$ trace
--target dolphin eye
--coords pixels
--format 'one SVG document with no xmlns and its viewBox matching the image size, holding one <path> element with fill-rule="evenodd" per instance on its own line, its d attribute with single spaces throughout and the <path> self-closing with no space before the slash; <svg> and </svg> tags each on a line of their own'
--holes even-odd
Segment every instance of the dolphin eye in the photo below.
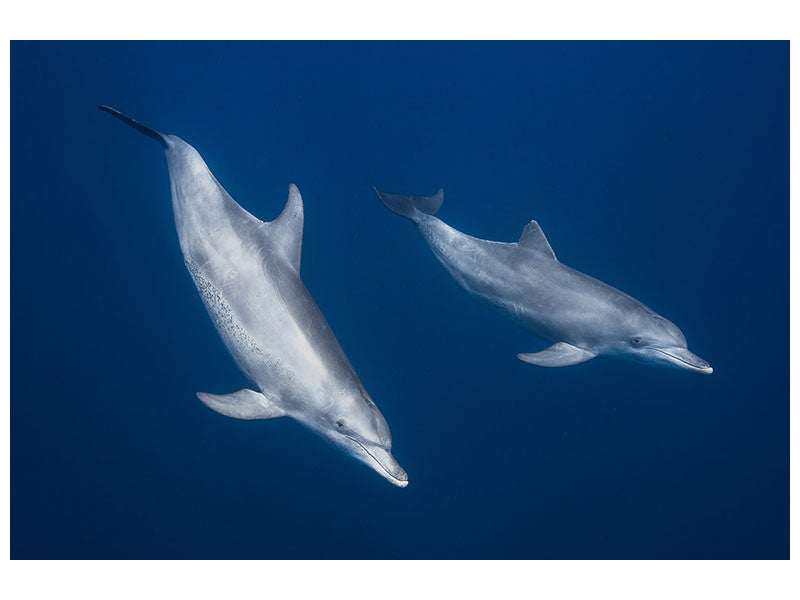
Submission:
<svg viewBox="0 0 800 600">
<path fill-rule="evenodd" d="M 342 428 L 344 425 L 344 424 L 341 420 L 337 420 L 336 423 L 335 423 L 338 428 Z"/>
<path fill-rule="evenodd" d="M 638 337 L 635 337 L 631 339 L 631 343 L 636 346 L 640 345 L 642 340 Z"/>
</svg>

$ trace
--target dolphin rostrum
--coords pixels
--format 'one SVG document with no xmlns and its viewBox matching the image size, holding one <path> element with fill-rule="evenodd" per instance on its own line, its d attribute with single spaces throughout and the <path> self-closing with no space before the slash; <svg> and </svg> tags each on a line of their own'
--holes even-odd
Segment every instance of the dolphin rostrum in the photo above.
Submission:
<svg viewBox="0 0 800 600">
<path fill-rule="evenodd" d="M 524 329 L 554 344 L 540 352 L 517 355 L 520 360 L 539 366 L 552 367 L 575 365 L 599 356 L 614 356 L 671 366 L 710 375 L 713 370 L 708 363 L 688 350 L 685 337 L 677 326 L 627 294 L 559 262 L 538 223 L 533 221 L 526 225 L 518 242 L 506 243 L 479 239 L 460 232 L 434 216 L 443 202 L 443 190 L 432 196 L 409 196 L 382 192 L 375 187 L 376 193 L 386 207 L 413 222 L 438 259 L 458 283 L 470 293 L 498 310 Z"/>
<path fill-rule="evenodd" d="M 169 169 L 175 223 L 185 263 L 213 322 L 239 368 L 255 386 L 224 395 L 197 393 L 198 398 L 213 410 L 227 416 L 242 419 L 268 419 L 283 416 L 291 417 L 378 472 L 393 484 L 404 488 L 408 483 L 407 475 L 391 453 L 392 441 L 389 427 L 346 357 L 332 331 L 300 277 L 300 267 L 304 219 L 302 199 L 297 187 L 290 184 L 287 205 L 274 221 L 264 223 L 244 209 L 223 189 L 193 146 L 173 135 L 164 135 L 106 106 L 98 107 L 163 145 Z"/>
</svg>

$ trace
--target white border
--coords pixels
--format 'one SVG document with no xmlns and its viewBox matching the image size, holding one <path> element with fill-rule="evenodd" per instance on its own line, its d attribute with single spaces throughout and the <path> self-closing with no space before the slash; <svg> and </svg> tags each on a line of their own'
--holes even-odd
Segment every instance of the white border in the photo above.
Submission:
<svg viewBox="0 0 800 600">
<path fill-rule="evenodd" d="M 297 1 L 275 3 L 144 0 L 123 3 L 104 1 L 5 3 L 2 20 L 9 39 L 686 39 L 791 39 L 797 19 L 788 2 L 709 2 L 678 0 L 667 2 L 618 1 L 592 2 L 436 2 L 432 0 L 308 2 Z M 227 562 L 5 561 L 0 568 L 0 593 L 7 598 L 138 598 L 341 597 L 447 597 L 646 598 L 798 598 L 798 574 L 793 562 L 658 561 L 382 562 Z M 2 446 L 4 524 L 6 560 L 9 552 L 9 438 Z M 3 182 L 9 191 L 9 94 L 3 95 Z M 9 392 L 9 292 L 2 295 L 5 309 L 2 383 Z M 9 207 L 7 203 L 2 214 L 2 265 L 4 281 L 9 282 Z M 9 45 L 3 46 L 4 81 L 9 82 Z M 792 274 L 794 276 L 798 245 L 791 241 Z M 6 437 L 10 427 L 7 407 L 2 416 Z M 792 373 L 797 373 L 797 355 L 791 354 Z M 797 231 L 796 214 L 791 212 L 792 233 Z M 799 461 L 792 445 L 792 472 Z M 792 318 L 791 339 L 796 340 L 796 321 Z M 791 421 L 795 431 L 798 417 L 793 411 Z M 796 278 L 792 276 L 793 298 Z"/>
<path fill-rule="evenodd" d="M 74 0 L 69 2 L 43 1 L 6 3 L 3 9 L 3 28 L 9 30 L 10 39 L 420 39 L 791 39 L 794 12 L 788 0 L 761 0 L 757 2 L 737 0 L 604 0 L 562 0 L 558 2 L 507 0 L 478 1 L 414 0 L 383 2 L 375 0 L 309 0 L 277 1 L 142 0 L 128 3 L 94 0 Z"/>
</svg>

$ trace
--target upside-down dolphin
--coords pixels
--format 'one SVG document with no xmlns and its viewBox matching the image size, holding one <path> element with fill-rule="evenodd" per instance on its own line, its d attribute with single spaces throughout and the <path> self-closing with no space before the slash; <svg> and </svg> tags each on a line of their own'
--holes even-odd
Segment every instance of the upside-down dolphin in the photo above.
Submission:
<svg viewBox="0 0 800 600">
<path fill-rule="evenodd" d="M 287 205 L 274 221 L 264 223 L 242 208 L 216 180 L 197 151 L 179 137 L 162 134 L 104 105 L 100 107 L 164 146 L 170 177 L 174 218 L 185 263 L 213 322 L 235 362 L 255 387 L 223 395 L 197 393 L 198 398 L 212 409 L 226 416 L 242 419 L 267 419 L 284 416 L 291 417 L 378 472 L 393 484 L 404 488 L 409 482 L 406 473 L 391 454 L 392 440 L 388 425 L 346 357 L 332 331 L 300 277 L 300 269 L 304 216 L 301 196 L 296 186 L 290 184 Z"/>
<path fill-rule="evenodd" d="M 413 222 L 438 259 L 458 283 L 470 293 L 498 310 L 524 329 L 554 344 L 539 352 L 516 355 L 521 360 L 538 366 L 553 367 L 575 365 L 599 356 L 615 356 L 670 366 L 710 375 L 713 370 L 708 363 L 688 350 L 685 338 L 678 327 L 629 295 L 559 262 L 538 223 L 533 221 L 526 225 L 518 242 L 508 243 L 479 239 L 456 230 L 434 216 L 443 202 L 443 190 L 432 196 L 408 196 L 383 192 L 376 187 L 376 193 L 386 207 Z"/>
</svg>

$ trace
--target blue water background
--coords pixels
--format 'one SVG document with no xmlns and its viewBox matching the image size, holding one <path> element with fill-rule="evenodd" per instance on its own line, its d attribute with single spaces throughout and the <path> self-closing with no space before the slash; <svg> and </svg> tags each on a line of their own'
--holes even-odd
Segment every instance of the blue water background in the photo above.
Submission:
<svg viewBox="0 0 800 600">
<path fill-rule="evenodd" d="M 11 109 L 12 241 L 11 549 L 13 558 L 788 558 L 788 498 L 788 43 L 25 43 L 12 43 Z M 238 422 L 209 411 L 193 395 L 198 391 L 225 393 L 247 385 L 214 330 L 183 264 L 174 229 L 165 161 L 158 145 L 95 109 L 104 102 L 194 145 L 235 200 L 264 221 L 280 213 L 291 181 L 300 186 L 306 210 L 302 276 L 392 430 L 395 455 L 410 475 L 410 486 L 400 490 L 288 419 Z M 682 328 L 692 350 L 715 366 L 710 378 L 610 359 L 557 370 L 532 367 L 514 357 L 546 346 L 472 299 L 445 272 L 408 222 L 386 211 L 371 190 L 371 180 L 392 191 L 447 193 L 439 217 L 458 229 L 486 239 L 515 241 L 529 219 L 538 219 L 560 260 L 634 295 Z"/>
</svg>

